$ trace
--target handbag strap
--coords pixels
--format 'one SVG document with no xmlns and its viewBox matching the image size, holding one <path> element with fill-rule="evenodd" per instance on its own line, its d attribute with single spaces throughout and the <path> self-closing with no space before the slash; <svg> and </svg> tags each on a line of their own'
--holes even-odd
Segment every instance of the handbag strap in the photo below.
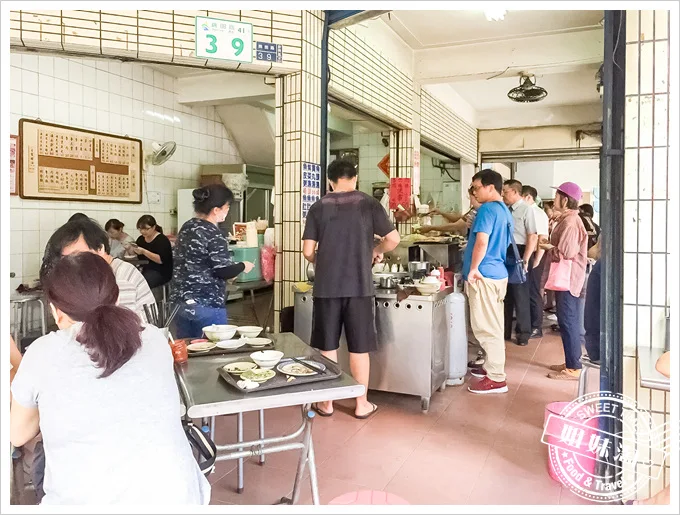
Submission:
<svg viewBox="0 0 680 515">
<path fill-rule="evenodd" d="M 513 225 L 509 220 L 507 225 L 515 259 L 516 262 L 521 262 L 522 260 L 516 243 L 514 238 L 513 229 Z M 500 204 L 507 209 L 509 209 L 501 201 L 496 201 Z M 512 218 L 512 213 L 511 216 Z"/>
<path fill-rule="evenodd" d="M 199 467 L 202 473 L 206 475 L 210 474 L 214 470 L 217 454 L 217 449 L 215 444 L 210 438 L 206 436 L 200 428 L 196 426 L 190 421 L 185 421 L 184 424 L 185 433 L 191 445 L 198 450 L 204 460 L 199 462 Z"/>
<path fill-rule="evenodd" d="M 522 261 L 522 257 L 521 257 L 516 243 L 514 237 L 512 224 L 509 221 L 507 225 L 508 228 L 512 246 L 514 255 L 515 257 L 515 261 L 519 263 L 520 262 Z"/>
</svg>

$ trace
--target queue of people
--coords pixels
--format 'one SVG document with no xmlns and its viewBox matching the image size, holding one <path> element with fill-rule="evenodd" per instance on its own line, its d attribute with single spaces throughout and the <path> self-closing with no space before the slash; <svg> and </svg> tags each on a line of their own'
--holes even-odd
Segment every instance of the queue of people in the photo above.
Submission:
<svg viewBox="0 0 680 515">
<path fill-rule="evenodd" d="M 599 340 L 600 268 L 599 255 L 588 251 L 599 246 L 599 227 L 594 223 L 592 206 L 585 204 L 579 209 L 582 192 L 578 185 L 568 182 L 556 187 L 555 200 L 542 209 L 536 204 L 537 190 L 516 180 L 504 181 L 498 172 L 489 169 L 478 172 L 472 179 L 471 193 L 481 206 L 472 224 L 463 262 L 463 275 L 469 303 L 470 323 L 473 334 L 484 351 L 483 363 L 471 362 L 470 366 L 473 379 L 468 388 L 471 392 L 481 394 L 508 392 L 505 373 L 505 343 L 511 340 L 514 328 L 516 345 L 525 346 L 530 338 L 542 338 L 544 292 L 550 290 L 555 296 L 556 316 L 565 354 L 565 363 L 550 366 L 549 378 L 559 380 L 578 380 L 581 369 L 582 344 L 586 344 L 587 353 L 593 361 L 599 361 Z M 527 280 L 508 282 L 514 243 L 519 250 Z M 592 289 L 591 295 L 587 294 L 589 282 Z M 587 276 L 593 268 L 593 280 Z"/>
</svg>

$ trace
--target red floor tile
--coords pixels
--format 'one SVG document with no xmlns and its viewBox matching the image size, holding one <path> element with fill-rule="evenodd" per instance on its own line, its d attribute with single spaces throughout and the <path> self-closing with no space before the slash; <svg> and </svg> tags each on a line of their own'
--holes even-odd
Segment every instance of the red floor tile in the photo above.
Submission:
<svg viewBox="0 0 680 515">
<path fill-rule="evenodd" d="M 383 490 L 400 496 L 412 504 L 589 504 L 549 478 L 547 468 L 547 448 L 541 441 L 545 405 L 555 401 L 572 401 L 578 384 L 547 379 L 547 365 L 564 361 L 560 337 L 547 332 L 543 340 L 533 340 L 526 348 L 507 344 L 506 372 L 508 376 L 509 394 L 494 396 L 480 396 L 467 393 L 467 385 L 451 387 L 432 395 L 429 413 L 421 413 L 419 397 L 370 391 L 369 398 L 381 407 L 373 418 L 361 422 L 353 417 L 354 400 L 336 402 L 333 418 L 315 417 L 313 432 L 321 503 L 326 504 L 336 496 L 355 490 Z M 291 492 L 299 456 L 299 452 L 286 452 L 268 456 L 265 466 L 258 466 L 256 456 L 245 463 L 245 494 L 236 494 L 236 462 L 221 462 L 211 480 L 214 484 L 213 503 L 272 504 Z M 265 435 L 271 436 L 295 430 L 300 421 L 299 407 L 265 413 Z M 217 426 L 218 442 L 234 441 L 236 432 L 235 417 L 222 417 Z M 245 438 L 257 438 L 257 413 L 245 414 Z M 307 469 L 301 487 L 300 504 L 312 503 Z M 591 384 L 598 384 L 594 373 Z"/>
</svg>

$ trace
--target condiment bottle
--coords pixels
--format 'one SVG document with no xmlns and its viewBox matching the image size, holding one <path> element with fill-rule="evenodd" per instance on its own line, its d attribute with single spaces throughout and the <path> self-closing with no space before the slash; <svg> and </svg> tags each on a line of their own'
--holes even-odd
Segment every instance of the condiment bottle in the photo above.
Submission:
<svg viewBox="0 0 680 515">
<path fill-rule="evenodd" d="M 175 340 L 170 336 L 169 341 L 175 363 L 183 363 L 187 362 L 188 358 L 188 353 L 186 344 L 185 340 L 181 339 Z"/>
</svg>

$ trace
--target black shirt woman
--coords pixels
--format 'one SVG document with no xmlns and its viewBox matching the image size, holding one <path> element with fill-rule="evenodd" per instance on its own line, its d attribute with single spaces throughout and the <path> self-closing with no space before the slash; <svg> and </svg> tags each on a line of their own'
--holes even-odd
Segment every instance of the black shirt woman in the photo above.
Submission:
<svg viewBox="0 0 680 515">
<path fill-rule="evenodd" d="M 151 289 L 168 283 L 172 279 L 173 263 L 172 247 L 169 240 L 163 233 L 163 229 L 156 222 L 155 218 L 150 215 L 144 215 L 137 221 L 137 228 L 141 235 L 137 240 L 136 244 L 133 248 L 135 253 L 147 259 L 150 262 L 142 267 L 142 273 L 148 284 Z"/>
<path fill-rule="evenodd" d="M 173 301 L 180 304 L 181 308 L 176 316 L 177 336 L 183 338 L 201 336 L 203 327 L 215 324 L 221 325 L 227 323 L 225 298 L 226 292 L 226 282 L 243 272 L 249 273 L 254 266 L 251 262 L 233 263 L 229 252 L 227 239 L 218 226 L 225 220 L 234 196 L 230 189 L 222 184 L 214 184 L 193 190 L 195 217 L 184 223 L 178 234 L 176 245 L 173 274 L 174 279 L 171 297 Z"/>
</svg>

